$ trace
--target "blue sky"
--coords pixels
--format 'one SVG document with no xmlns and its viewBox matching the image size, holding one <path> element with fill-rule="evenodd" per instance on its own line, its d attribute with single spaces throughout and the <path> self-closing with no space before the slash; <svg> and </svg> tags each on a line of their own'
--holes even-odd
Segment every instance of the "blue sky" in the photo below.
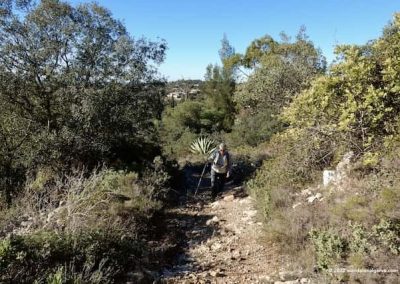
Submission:
<svg viewBox="0 0 400 284">
<path fill-rule="evenodd" d="M 160 72 L 170 80 L 183 79 L 203 79 L 206 66 L 211 63 L 219 63 L 218 51 L 223 34 L 227 34 L 229 40 L 238 52 L 244 52 L 251 41 L 264 35 L 268 34 L 278 39 L 279 33 L 283 31 L 293 37 L 302 25 L 306 25 L 307 33 L 316 46 L 321 48 L 330 63 L 334 58 L 333 49 L 336 44 L 362 44 L 379 36 L 384 26 L 389 22 L 396 11 L 400 12 L 400 1 L 396 0 L 279 0 L 273 1 L 265 0 L 126 0 L 98 0 L 97 3 L 111 10 L 115 18 L 122 20 L 133 37 L 145 36 L 150 39 L 162 38 L 166 40 L 169 47 L 166 60 L 160 67 Z M 71 0 L 72 3 L 91 2 L 83 0 Z"/>
</svg>

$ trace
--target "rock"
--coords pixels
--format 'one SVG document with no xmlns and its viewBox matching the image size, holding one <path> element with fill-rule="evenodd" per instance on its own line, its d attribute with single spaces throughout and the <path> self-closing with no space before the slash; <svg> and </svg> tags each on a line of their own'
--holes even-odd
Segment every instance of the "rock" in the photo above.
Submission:
<svg viewBox="0 0 400 284">
<path fill-rule="evenodd" d="M 215 251 L 218 250 L 220 250 L 222 248 L 222 244 L 220 243 L 215 243 L 211 245 L 211 249 Z"/>
<path fill-rule="evenodd" d="M 191 233 L 193 236 L 197 236 L 202 234 L 202 230 L 192 230 Z"/>
<path fill-rule="evenodd" d="M 284 283 L 288 283 L 287 281 L 292 280 L 293 280 L 297 278 L 296 275 L 290 272 L 288 272 L 282 271 L 284 272 L 279 272 L 279 277 L 282 281 L 286 281 L 287 282 Z M 296 283 L 298 282 L 293 282 Z"/>
<path fill-rule="evenodd" d="M 305 196 L 313 194 L 312 193 L 310 189 L 306 189 L 301 191 L 301 195 Z"/>
<path fill-rule="evenodd" d="M 251 198 L 249 197 L 247 197 L 242 199 L 238 202 L 241 204 L 246 204 L 251 202 Z"/>
<path fill-rule="evenodd" d="M 223 277 L 224 275 L 224 273 L 220 270 L 222 269 L 216 269 L 218 270 L 213 270 L 209 272 L 210 276 L 215 277 Z"/>
<path fill-rule="evenodd" d="M 300 281 L 300 283 L 304 284 L 309 283 L 309 279 L 305 278 L 301 278 Z"/>
<path fill-rule="evenodd" d="M 269 276 L 262 276 L 258 279 L 262 282 L 260 283 L 269 283 L 273 282 L 272 278 Z"/>
<path fill-rule="evenodd" d="M 315 196 L 311 196 L 307 198 L 308 203 L 312 203 L 318 198 Z"/>
<path fill-rule="evenodd" d="M 63 227 L 65 223 L 65 221 L 61 218 L 57 218 L 55 222 L 58 226 Z"/>
<path fill-rule="evenodd" d="M 247 210 L 249 211 L 244 211 L 244 215 L 245 214 L 250 217 L 252 217 L 256 216 L 257 212 L 257 210 Z"/>
<path fill-rule="evenodd" d="M 348 178 L 348 174 L 350 169 L 351 161 L 354 155 L 354 152 L 350 151 L 345 154 L 342 159 L 338 164 L 335 170 L 333 171 L 329 171 L 325 170 L 323 173 L 324 177 L 324 186 L 326 186 L 330 184 L 334 184 L 335 185 L 335 189 L 339 191 L 343 191 L 345 189 L 345 185 L 346 181 Z"/>
<path fill-rule="evenodd" d="M 32 223 L 32 222 L 27 221 L 23 221 L 22 223 L 21 221 L 21 226 L 24 227 L 30 227 Z"/>
<path fill-rule="evenodd" d="M 335 181 L 335 179 L 336 171 L 332 170 L 324 170 L 323 173 L 323 186 L 325 187 L 329 185 Z"/>
<path fill-rule="evenodd" d="M 219 222 L 219 218 L 216 216 L 213 217 L 213 218 L 206 221 L 206 225 L 209 226 L 215 223 L 218 223 Z"/>
<path fill-rule="evenodd" d="M 316 200 L 320 200 L 318 201 L 322 200 L 322 194 L 320 193 L 316 193 L 315 195 L 311 196 L 308 197 L 307 200 L 309 203 L 312 203 Z"/>
<path fill-rule="evenodd" d="M 235 251 L 232 255 L 233 258 L 236 259 L 240 259 L 241 258 L 241 254 L 240 251 Z"/>
<path fill-rule="evenodd" d="M 297 202 L 299 203 L 295 203 L 292 207 L 294 209 L 302 204 L 301 202 Z"/>
<path fill-rule="evenodd" d="M 228 195 L 223 198 L 224 201 L 229 202 L 233 201 L 235 198 L 236 197 L 232 194 L 230 195 Z"/>
<path fill-rule="evenodd" d="M 46 222 L 49 223 L 53 217 L 54 216 L 54 212 L 50 212 L 47 216 Z"/>
</svg>

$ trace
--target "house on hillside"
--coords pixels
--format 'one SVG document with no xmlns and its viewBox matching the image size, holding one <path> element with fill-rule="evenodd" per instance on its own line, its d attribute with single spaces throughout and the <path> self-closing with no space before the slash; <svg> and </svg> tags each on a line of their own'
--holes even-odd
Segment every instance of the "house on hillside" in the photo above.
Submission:
<svg viewBox="0 0 400 284">
<path fill-rule="evenodd" d="M 200 90 L 198 89 L 191 89 L 189 92 L 189 96 L 195 96 L 199 94 L 200 94 Z"/>
<path fill-rule="evenodd" d="M 180 91 L 175 91 L 168 93 L 166 97 L 168 98 L 166 99 L 173 99 L 179 101 L 184 98 L 185 98 L 186 94 L 184 92 Z"/>
</svg>

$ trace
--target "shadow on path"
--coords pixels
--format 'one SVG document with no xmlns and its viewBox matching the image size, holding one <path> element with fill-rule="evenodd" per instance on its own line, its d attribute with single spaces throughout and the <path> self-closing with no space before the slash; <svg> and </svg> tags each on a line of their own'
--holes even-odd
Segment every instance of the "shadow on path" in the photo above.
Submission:
<svg viewBox="0 0 400 284">
<path fill-rule="evenodd" d="M 175 254 L 171 259 L 171 263 L 164 266 L 161 272 L 161 275 L 157 283 L 174 283 L 165 279 L 177 277 L 214 269 L 216 267 L 209 267 L 201 263 L 197 263 L 196 260 L 190 257 L 189 250 L 194 248 L 206 242 L 214 236 L 220 234 L 220 227 L 218 222 L 213 222 L 213 215 L 209 213 L 205 213 L 204 207 L 208 206 L 212 203 L 210 185 L 211 185 L 209 167 L 203 177 L 196 195 L 194 195 L 203 169 L 203 165 L 197 166 L 187 165 L 184 169 L 185 187 L 184 192 L 180 197 L 180 205 L 174 208 L 168 209 L 165 213 L 165 230 L 175 236 Z M 234 194 L 237 197 L 246 197 L 247 195 L 242 189 L 238 191 L 238 185 L 232 180 L 228 180 L 223 191 L 220 195 Z"/>
</svg>

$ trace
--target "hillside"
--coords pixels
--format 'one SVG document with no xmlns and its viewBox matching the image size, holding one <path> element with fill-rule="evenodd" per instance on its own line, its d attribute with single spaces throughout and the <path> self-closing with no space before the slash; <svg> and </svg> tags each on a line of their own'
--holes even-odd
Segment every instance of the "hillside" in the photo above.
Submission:
<svg viewBox="0 0 400 284">
<path fill-rule="evenodd" d="M 278 37 L 266 34 L 251 41 L 243 53 L 237 52 L 224 34 L 218 54 L 221 63 L 209 64 L 205 70 L 204 80 L 180 80 L 166 83 L 158 68 L 168 56 L 168 41 L 133 36 L 124 22 L 115 18 L 109 10 L 97 3 L 75 4 L 59 0 L 0 0 L 0 283 L 305 283 L 398 283 L 400 254 L 400 13 L 396 13 L 377 38 L 361 44 L 342 44 L 335 47 L 335 60 L 329 65 L 317 42 L 311 40 L 303 25 L 294 37 L 281 32 Z"/>
</svg>

